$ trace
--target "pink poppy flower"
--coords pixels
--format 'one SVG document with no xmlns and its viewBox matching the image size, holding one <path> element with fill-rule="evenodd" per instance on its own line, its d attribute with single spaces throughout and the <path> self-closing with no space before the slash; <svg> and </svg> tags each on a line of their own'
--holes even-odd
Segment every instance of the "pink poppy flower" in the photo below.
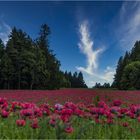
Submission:
<svg viewBox="0 0 140 140">
<path fill-rule="evenodd" d="M 69 126 L 65 128 L 65 132 L 68 133 L 72 133 L 74 130 L 72 126 Z"/>
<path fill-rule="evenodd" d="M 119 100 L 114 100 L 113 103 L 114 106 L 119 106 L 123 103 Z"/>
<path fill-rule="evenodd" d="M 124 127 L 128 127 L 129 125 L 129 123 L 127 122 L 125 122 L 121 125 Z"/>
<path fill-rule="evenodd" d="M 34 129 L 39 128 L 38 122 L 38 118 L 37 120 L 36 118 L 32 120 L 31 127 Z"/>
<path fill-rule="evenodd" d="M 25 126 L 26 123 L 25 120 L 16 120 L 17 127 L 18 126 Z"/>
<path fill-rule="evenodd" d="M 2 109 L 1 115 L 3 118 L 7 118 L 9 115 L 9 113 L 7 111 L 3 110 Z"/>
</svg>

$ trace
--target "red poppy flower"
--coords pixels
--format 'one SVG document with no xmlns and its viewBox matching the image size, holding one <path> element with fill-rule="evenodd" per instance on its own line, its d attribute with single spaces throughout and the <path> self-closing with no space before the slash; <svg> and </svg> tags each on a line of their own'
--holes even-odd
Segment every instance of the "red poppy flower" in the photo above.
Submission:
<svg viewBox="0 0 140 140">
<path fill-rule="evenodd" d="M 18 126 L 25 126 L 26 123 L 25 120 L 16 120 L 17 127 Z"/>
</svg>

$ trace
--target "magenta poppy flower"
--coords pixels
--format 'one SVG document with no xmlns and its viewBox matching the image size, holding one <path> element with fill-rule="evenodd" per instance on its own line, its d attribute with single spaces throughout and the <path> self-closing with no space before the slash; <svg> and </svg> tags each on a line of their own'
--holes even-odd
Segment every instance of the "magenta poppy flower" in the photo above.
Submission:
<svg viewBox="0 0 140 140">
<path fill-rule="evenodd" d="M 20 111 L 20 115 L 23 116 L 27 116 L 25 117 L 29 116 L 32 116 L 34 114 L 33 109 L 24 109 Z"/>
<path fill-rule="evenodd" d="M 34 129 L 39 128 L 38 122 L 38 118 L 37 120 L 36 118 L 32 120 L 31 127 Z"/>
<path fill-rule="evenodd" d="M 111 119 L 107 119 L 106 123 L 109 124 L 113 124 L 113 120 Z"/>
<path fill-rule="evenodd" d="M 79 109 L 76 109 L 74 113 L 78 116 L 82 117 L 84 114 L 85 113 L 81 110 Z"/>
<path fill-rule="evenodd" d="M 7 102 L 6 98 L 0 98 L 0 105 L 1 105 L 5 103 L 7 103 Z"/>
<path fill-rule="evenodd" d="M 106 103 L 104 101 L 100 101 L 99 103 L 98 101 L 98 107 L 105 108 L 107 108 L 108 107 Z"/>
<path fill-rule="evenodd" d="M 124 127 L 128 127 L 129 125 L 129 123 L 127 122 L 125 122 L 121 125 Z"/>
<path fill-rule="evenodd" d="M 3 118 L 7 118 L 9 116 L 9 112 L 8 112 L 4 110 L 2 110 L 1 115 Z"/>
<path fill-rule="evenodd" d="M 140 122 L 140 116 L 137 118 L 138 122 Z"/>
<path fill-rule="evenodd" d="M 16 120 L 17 127 L 18 126 L 25 126 L 26 123 L 25 120 L 21 119 L 22 120 Z"/>
<path fill-rule="evenodd" d="M 114 106 L 119 106 L 123 103 L 119 100 L 114 100 L 113 103 Z"/>
<path fill-rule="evenodd" d="M 74 130 L 72 126 L 69 126 L 65 128 L 65 132 L 68 133 L 72 133 Z"/>
<path fill-rule="evenodd" d="M 54 127 L 56 123 L 56 120 L 54 119 L 50 119 L 49 124 Z"/>
</svg>

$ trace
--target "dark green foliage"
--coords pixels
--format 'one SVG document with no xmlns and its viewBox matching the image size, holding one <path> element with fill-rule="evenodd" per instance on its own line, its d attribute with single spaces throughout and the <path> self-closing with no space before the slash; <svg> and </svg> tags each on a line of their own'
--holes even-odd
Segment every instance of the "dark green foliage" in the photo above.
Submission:
<svg viewBox="0 0 140 140">
<path fill-rule="evenodd" d="M 84 81 L 82 72 L 76 73 L 78 72 L 74 72 L 73 75 L 71 72 L 67 72 L 67 70 L 64 75 L 65 75 L 65 78 L 69 81 L 68 86 L 68 87 L 75 88 L 87 88 L 87 86 Z"/>
<path fill-rule="evenodd" d="M 50 48 L 49 43 L 50 29 L 47 24 L 43 24 L 41 27 L 38 38 L 34 41 L 31 39 L 29 35 L 28 35 L 20 29 L 17 29 L 15 26 L 12 30 L 9 36 L 9 40 L 5 46 L 0 38 L 0 88 L 3 89 L 58 89 L 62 87 L 71 87 L 71 82 L 69 78 L 60 70 L 60 62 L 56 57 L 52 50 Z M 81 83 L 79 85 L 78 81 L 75 81 L 75 87 L 83 87 L 82 82 L 84 83 L 83 77 L 82 73 L 79 73 L 79 75 L 75 75 L 76 77 Z"/>
<path fill-rule="evenodd" d="M 96 84 L 92 87 L 95 88 L 103 88 L 108 89 L 106 88 L 111 88 L 111 87 L 109 83 L 105 83 L 101 85 L 100 83 L 94 83 Z"/>
<path fill-rule="evenodd" d="M 124 89 L 140 89 L 140 61 L 135 61 L 133 62 L 129 63 L 131 64 L 126 65 L 123 71 L 123 74 L 121 80 L 121 87 Z"/>
<path fill-rule="evenodd" d="M 140 83 L 139 85 L 140 80 L 140 76 L 139 73 L 140 69 L 139 65 L 140 59 L 140 41 L 136 41 L 135 45 L 134 46 L 130 52 L 126 52 L 124 57 L 121 56 L 118 62 L 117 69 L 116 67 L 116 72 L 113 84 L 112 83 L 112 87 L 115 87 L 119 89 L 140 89 Z"/>
<path fill-rule="evenodd" d="M 0 82 L 1 84 L 1 88 L 4 87 L 2 88 L 10 89 L 10 82 L 11 84 L 14 77 L 13 76 L 14 67 L 13 67 L 11 59 L 10 59 L 6 53 L 2 56 L 2 57 L 0 65 L 1 70 L 0 74 L 1 72 L 1 78 Z"/>
<path fill-rule="evenodd" d="M 1 39 L 0 40 L 0 61 L 2 57 L 2 56 L 4 52 L 4 45 Z"/>
</svg>

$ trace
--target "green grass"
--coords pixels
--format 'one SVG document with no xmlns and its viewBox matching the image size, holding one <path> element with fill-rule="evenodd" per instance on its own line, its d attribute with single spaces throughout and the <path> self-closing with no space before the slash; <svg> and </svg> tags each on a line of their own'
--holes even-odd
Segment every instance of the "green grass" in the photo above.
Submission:
<svg viewBox="0 0 140 140">
<path fill-rule="evenodd" d="M 39 123 L 39 128 L 33 130 L 30 126 L 30 121 L 28 120 L 27 119 L 26 124 L 24 127 L 20 127 L 16 126 L 16 121 L 18 117 L 14 115 L 12 117 L 12 115 L 7 118 L 0 118 L 0 138 L 3 139 L 139 139 L 140 137 L 140 123 L 137 122 L 137 120 L 126 117 L 122 119 L 115 119 L 115 124 L 99 124 L 95 123 L 95 121 L 91 119 L 87 119 L 74 116 L 72 118 L 71 123 L 74 129 L 73 133 L 69 134 L 67 134 L 64 130 L 65 125 L 64 123 L 60 121 L 55 128 L 49 125 L 49 118 L 45 117 L 40 118 Z M 122 127 L 124 126 L 118 124 L 123 123 L 124 122 L 128 122 L 130 126 L 126 127 Z"/>
</svg>

